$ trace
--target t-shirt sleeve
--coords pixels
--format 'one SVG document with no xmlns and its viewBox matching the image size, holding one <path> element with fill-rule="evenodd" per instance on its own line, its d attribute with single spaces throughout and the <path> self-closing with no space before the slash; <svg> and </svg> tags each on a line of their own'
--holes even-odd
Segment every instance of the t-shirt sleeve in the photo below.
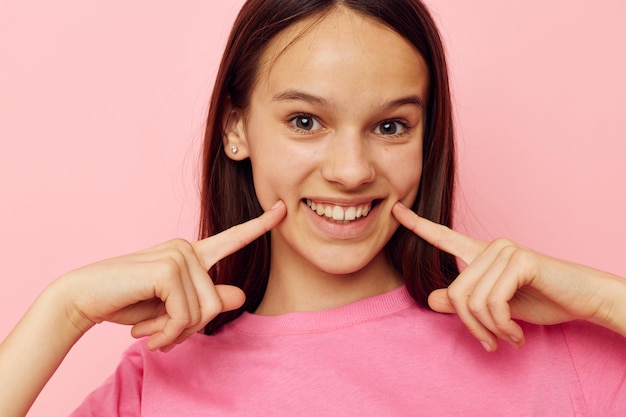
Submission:
<svg viewBox="0 0 626 417">
<path fill-rule="evenodd" d="M 589 416 L 616 417 L 626 417 L 626 338 L 614 332 L 587 322 L 579 321 L 564 325 L 564 332 L 566 340 L 581 386 Z"/>
<path fill-rule="evenodd" d="M 69 417 L 94 417 L 99 416 L 136 417 L 141 415 L 141 398 L 143 378 L 143 357 L 140 343 L 135 344 L 123 353 L 122 358 L 115 372 L 105 380 L 103 384 L 86 397 L 80 406 L 72 413 Z"/>
</svg>

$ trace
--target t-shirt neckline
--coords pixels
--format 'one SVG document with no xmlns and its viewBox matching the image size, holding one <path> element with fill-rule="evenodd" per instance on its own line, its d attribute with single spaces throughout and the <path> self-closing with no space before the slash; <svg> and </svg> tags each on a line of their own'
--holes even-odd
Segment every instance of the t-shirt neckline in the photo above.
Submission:
<svg viewBox="0 0 626 417">
<path fill-rule="evenodd" d="M 264 316 L 246 312 L 231 324 L 235 330 L 246 334 L 263 335 L 293 334 L 319 332 L 325 332 L 382 317 L 405 309 L 415 305 L 415 302 L 404 285 L 385 293 L 360 300 L 333 309 L 311 312 L 296 312 L 275 316 Z"/>
</svg>

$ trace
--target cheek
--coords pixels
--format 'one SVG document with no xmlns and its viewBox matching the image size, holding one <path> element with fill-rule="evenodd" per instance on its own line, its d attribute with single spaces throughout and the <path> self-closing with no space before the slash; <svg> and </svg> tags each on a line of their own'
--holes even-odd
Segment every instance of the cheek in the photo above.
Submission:
<svg viewBox="0 0 626 417">
<path fill-rule="evenodd" d="M 289 205 L 289 203 L 295 200 L 299 192 L 298 186 L 303 184 L 304 171 L 303 160 L 297 156 L 294 152 L 289 152 L 286 146 L 275 147 L 262 145 L 251 149 L 250 157 L 252 164 L 254 184 L 257 197 L 262 207 L 266 210 L 270 208 L 279 198 Z"/>
<path fill-rule="evenodd" d="M 269 155 L 265 156 L 251 153 L 252 166 L 255 191 L 258 199 L 264 210 L 269 209 L 276 201 L 282 197 L 282 189 L 288 186 L 289 181 L 285 177 L 278 174 L 280 168 L 275 160 Z"/>
<path fill-rule="evenodd" d="M 399 198 L 402 202 L 402 203 L 408 207 L 412 206 L 417 196 L 421 178 L 421 170 L 419 166 L 417 167 L 413 166 L 412 168 L 411 175 L 406 176 L 399 181 L 401 181 L 398 188 Z"/>
<path fill-rule="evenodd" d="M 404 203 L 410 202 L 412 204 L 416 197 L 420 183 L 422 170 L 422 157 L 421 148 L 413 150 L 406 150 L 403 152 L 396 152 L 388 158 L 386 162 L 387 170 L 387 175 L 390 185 L 397 196 Z"/>
<path fill-rule="evenodd" d="M 246 127 L 247 135 L 247 144 L 252 170 L 254 185 L 257 198 L 263 209 L 268 210 L 276 201 L 282 197 L 281 188 L 284 188 L 289 181 L 289 178 L 280 174 L 285 169 L 283 165 L 285 162 L 284 154 L 278 150 L 276 144 L 279 140 L 271 125 L 266 121 L 272 119 L 268 116 L 263 114 L 263 117 L 258 117 L 258 111 L 252 111 L 252 115 L 249 119 Z"/>
</svg>

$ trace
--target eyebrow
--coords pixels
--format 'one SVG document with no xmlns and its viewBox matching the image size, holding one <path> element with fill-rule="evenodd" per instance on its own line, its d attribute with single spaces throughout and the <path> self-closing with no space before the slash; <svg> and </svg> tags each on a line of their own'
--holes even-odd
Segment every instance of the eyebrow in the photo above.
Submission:
<svg viewBox="0 0 626 417">
<path fill-rule="evenodd" d="M 321 97 L 301 91 L 290 89 L 273 96 L 272 101 L 303 101 L 327 107 L 332 107 L 331 102 L 325 98 Z M 423 109 L 424 105 L 423 100 L 417 95 L 406 96 L 383 104 L 379 109 L 379 111 L 386 111 L 406 105 L 414 105 Z"/>
<path fill-rule="evenodd" d="M 272 98 L 272 101 L 303 101 L 321 105 L 327 107 L 331 107 L 331 103 L 327 99 L 317 96 L 300 91 L 291 89 L 277 94 Z"/>
</svg>

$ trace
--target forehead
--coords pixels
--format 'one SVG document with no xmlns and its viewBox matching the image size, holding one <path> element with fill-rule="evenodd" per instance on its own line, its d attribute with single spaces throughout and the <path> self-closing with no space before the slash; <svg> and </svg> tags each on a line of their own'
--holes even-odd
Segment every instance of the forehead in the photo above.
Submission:
<svg viewBox="0 0 626 417">
<path fill-rule="evenodd" d="M 288 87 L 297 88 L 302 85 L 321 91 L 324 96 L 329 95 L 333 96 L 339 86 L 344 91 L 354 94 L 362 94 L 376 86 L 383 90 L 399 91 L 409 89 L 424 96 L 426 91 L 428 80 L 428 71 L 424 59 L 414 46 L 399 34 L 379 21 L 343 7 L 339 7 L 329 13 L 308 18 L 287 28 L 277 35 L 268 45 L 262 56 L 257 77 L 256 89 L 273 91 Z"/>
</svg>

